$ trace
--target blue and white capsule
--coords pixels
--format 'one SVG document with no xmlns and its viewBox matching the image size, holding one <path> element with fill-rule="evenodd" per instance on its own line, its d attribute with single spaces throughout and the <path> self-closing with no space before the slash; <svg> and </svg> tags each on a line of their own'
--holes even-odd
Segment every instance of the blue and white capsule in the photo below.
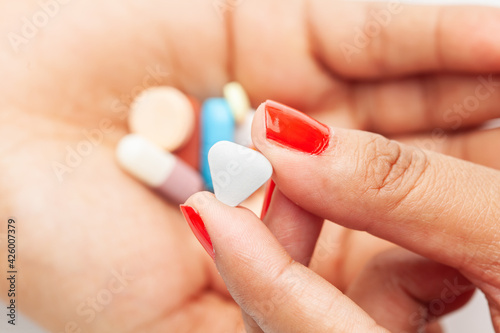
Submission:
<svg viewBox="0 0 500 333">
<path fill-rule="evenodd" d="M 213 186 L 212 179 L 208 162 L 208 154 L 211 147 L 216 143 L 220 141 L 234 141 L 235 129 L 235 120 L 228 102 L 223 98 L 210 98 L 203 103 L 201 113 L 201 136 L 201 143 L 200 147 L 201 151 L 200 168 L 202 176 L 205 182 L 205 185 L 208 190 L 213 191 Z"/>
</svg>

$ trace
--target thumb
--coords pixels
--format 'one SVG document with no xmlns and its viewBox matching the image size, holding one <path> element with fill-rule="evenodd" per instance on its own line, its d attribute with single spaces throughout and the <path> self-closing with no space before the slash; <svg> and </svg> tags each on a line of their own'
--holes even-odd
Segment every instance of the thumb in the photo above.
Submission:
<svg viewBox="0 0 500 333">
<path fill-rule="evenodd" d="M 246 314 L 251 316 L 264 332 L 386 332 L 381 327 L 353 302 L 325 280 L 304 266 L 292 260 L 278 241 L 260 220 L 250 211 L 242 207 L 233 208 L 225 205 L 216 200 L 212 194 L 204 192 L 193 195 L 181 209 L 198 238 L 208 237 L 209 239 L 200 239 L 209 253 L 213 255 L 216 265 L 232 296 Z"/>
<path fill-rule="evenodd" d="M 498 248 L 500 237 L 497 224 L 500 217 L 500 171 L 401 144 L 378 135 L 366 132 L 331 128 L 316 121 L 297 111 L 269 100 L 258 108 L 253 124 L 252 135 L 255 146 L 273 163 L 274 173 L 273 179 L 284 195 L 304 209 L 349 228 L 366 231 L 432 259 L 459 269 L 482 288 L 487 289 L 488 285 L 500 286 L 500 258 Z"/>
</svg>

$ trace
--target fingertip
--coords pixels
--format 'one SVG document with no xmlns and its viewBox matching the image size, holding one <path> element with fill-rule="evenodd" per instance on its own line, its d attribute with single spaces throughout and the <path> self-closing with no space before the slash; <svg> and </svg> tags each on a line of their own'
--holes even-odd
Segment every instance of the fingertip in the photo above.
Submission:
<svg viewBox="0 0 500 333">
<path fill-rule="evenodd" d="M 189 226 L 194 235 L 212 259 L 215 260 L 215 254 L 211 238 L 208 232 L 203 218 L 199 211 L 192 205 L 188 204 L 184 204 L 179 207 L 183 215 L 185 220 Z"/>
<path fill-rule="evenodd" d="M 266 186 L 264 199 L 261 211 L 260 217 L 263 222 L 271 203 L 271 201 L 276 185 L 272 178 L 270 179 L 267 184 Z"/>
<path fill-rule="evenodd" d="M 267 143 L 266 138 L 265 119 L 266 113 L 265 115 L 265 110 L 267 101 L 261 104 L 257 109 L 253 120 L 251 133 L 253 145 L 261 152 L 265 150 L 265 146 Z"/>
<path fill-rule="evenodd" d="M 228 206 L 216 199 L 213 193 L 205 191 L 196 193 L 189 198 L 184 205 L 181 205 L 181 211 L 186 209 L 182 207 L 188 206 L 195 210 L 201 219 L 207 232 L 216 254 L 216 259 L 223 256 L 222 264 L 229 261 L 233 261 L 232 265 L 242 257 L 251 257 L 252 247 L 259 243 L 257 239 L 262 231 L 258 228 L 266 228 L 254 213 L 246 208 L 240 206 L 236 207 L 232 207 Z M 237 258 L 234 262 L 232 258 Z"/>
<path fill-rule="evenodd" d="M 207 206 L 214 202 L 212 201 L 217 201 L 213 193 L 206 191 L 202 191 L 194 194 L 190 196 L 182 206 L 188 206 L 192 207 L 198 211 L 205 210 Z"/>
</svg>

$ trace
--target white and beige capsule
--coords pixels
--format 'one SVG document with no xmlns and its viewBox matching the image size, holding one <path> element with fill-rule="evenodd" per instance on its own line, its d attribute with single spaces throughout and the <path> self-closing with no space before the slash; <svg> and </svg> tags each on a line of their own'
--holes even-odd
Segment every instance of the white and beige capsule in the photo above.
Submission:
<svg viewBox="0 0 500 333">
<path fill-rule="evenodd" d="M 119 143 L 116 150 L 116 154 L 119 165 L 130 174 L 143 183 L 154 189 L 164 197 L 175 204 L 183 204 L 191 195 L 204 189 L 202 178 L 197 171 L 174 155 L 164 150 L 147 139 L 137 134 L 129 134 L 123 138 Z"/>
</svg>

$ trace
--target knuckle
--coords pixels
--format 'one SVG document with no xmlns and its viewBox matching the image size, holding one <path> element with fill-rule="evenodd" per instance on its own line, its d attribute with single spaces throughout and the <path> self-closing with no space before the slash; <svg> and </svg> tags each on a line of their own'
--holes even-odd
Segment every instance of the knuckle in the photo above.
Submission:
<svg viewBox="0 0 500 333">
<path fill-rule="evenodd" d="M 377 135 L 372 139 L 362 145 L 361 153 L 364 155 L 360 160 L 364 165 L 355 169 L 361 170 L 362 192 L 363 195 L 382 197 L 387 202 L 388 208 L 395 208 L 416 189 L 423 182 L 424 174 L 428 167 L 429 161 L 426 153 L 417 148 L 403 145 L 395 141 Z"/>
<path fill-rule="evenodd" d="M 302 295 L 305 291 L 304 286 L 301 282 L 301 277 L 298 273 L 298 265 L 294 260 L 290 260 L 287 264 L 279 269 L 276 273 L 274 282 L 276 285 L 281 287 L 277 289 L 283 291 L 282 299 L 286 299 L 292 295 Z"/>
<path fill-rule="evenodd" d="M 285 304 L 295 303 L 297 298 L 301 298 L 306 292 L 303 281 L 302 275 L 298 273 L 299 267 L 297 263 L 290 259 L 288 262 L 275 265 L 269 265 L 268 270 L 269 275 L 265 284 L 258 284 L 258 297 L 250 299 L 247 297 L 238 297 L 243 308 L 251 315 L 255 318 L 259 318 L 260 325 L 267 325 L 266 321 L 271 319 L 276 315 L 276 311 Z"/>
</svg>

